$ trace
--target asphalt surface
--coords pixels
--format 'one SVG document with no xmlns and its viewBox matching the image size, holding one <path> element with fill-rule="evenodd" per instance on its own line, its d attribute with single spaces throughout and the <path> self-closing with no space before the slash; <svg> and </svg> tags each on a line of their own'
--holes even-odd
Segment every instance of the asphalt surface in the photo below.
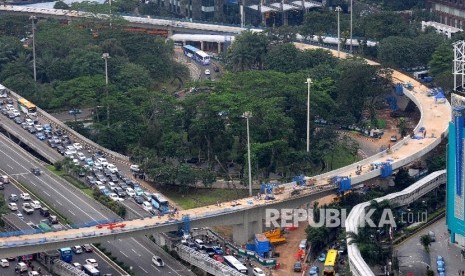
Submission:
<svg viewBox="0 0 465 276">
<path fill-rule="evenodd" d="M 115 214 L 99 203 L 90 198 L 76 188 L 47 170 L 43 165 L 33 160 L 33 158 L 21 148 L 0 134 L 0 168 L 27 187 L 31 192 L 36 194 L 53 208 L 69 219 L 74 224 L 79 224 L 91 221 L 99 221 L 118 218 Z M 116 257 L 132 268 L 135 275 L 191 275 L 191 272 L 175 260 L 167 257 L 165 252 L 146 237 L 139 237 L 119 240 L 101 244 Z M 164 259 L 166 265 L 161 272 L 151 264 L 151 257 L 154 255 L 166 256 Z M 40 167 L 44 173 L 40 176 L 36 176 L 29 172 L 31 167 Z"/>
<path fill-rule="evenodd" d="M 48 113 L 63 122 L 67 122 L 80 121 L 85 120 L 90 118 L 91 119 L 93 115 L 93 108 L 82 108 L 84 109 L 80 109 L 82 113 L 74 115 L 73 114 L 69 114 L 69 111 L 60 112 L 54 113 Z M 104 110 L 101 110 L 102 114 L 104 113 Z"/>
<path fill-rule="evenodd" d="M 450 239 L 445 222 L 445 218 L 444 218 L 417 233 L 396 247 L 395 250 L 397 250 L 401 273 L 401 275 L 407 275 L 407 273 L 412 272 L 416 275 L 426 275 L 426 266 L 429 265 L 436 275 L 438 274 L 436 260 L 438 255 L 444 257 L 446 271 L 446 275 L 458 275 L 458 270 L 465 270 L 465 261 L 461 256 L 459 247 L 449 243 Z M 420 242 L 420 237 L 428 233 L 429 231 L 433 231 L 435 233 L 436 241 L 431 243 L 430 252 L 426 252 Z"/>
<path fill-rule="evenodd" d="M 93 253 L 88 253 L 78 254 L 73 256 L 73 262 L 77 262 L 81 264 L 85 264 L 85 259 L 92 258 L 96 260 L 99 264 L 99 271 L 103 274 L 107 274 L 118 275 L 118 273 L 112 266 L 112 265 L 98 255 L 92 252 Z M 31 222 L 35 225 L 39 224 L 42 219 L 46 218 L 40 215 L 38 210 L 35 210 L 33 214 L 28 215 L 22 212 L 23 216 L 23 221 L 27 223 Z M 4 190 L 2 191 L 4 195 L 6 202 L 10 202 L 8 200 L 9 195 L 14 194 L 18 195 L 24 192 L 11 183 L 11 184 L 4 185 Z M 10 261 L 10 268 L 5 268 L 0 270 L 0 275 L 15 275 L 14 266 L 18 263 L 14 261 Z M 16 203 L 18 206 L 18 211 L 10 211 L 11 213 L 16 214 L 20 211 L 21 213 L 21 207 L 24 202 L 31 202 L 29 201 L 24 201 L 20 198 Z M 36 271 L 39 265 L 36 261 L 33 264 Z M 46 272 L 45 267 L 41 266 L 42 272 Z M 33 201 L 37 198 L 32 197 Z"/>
</svg>

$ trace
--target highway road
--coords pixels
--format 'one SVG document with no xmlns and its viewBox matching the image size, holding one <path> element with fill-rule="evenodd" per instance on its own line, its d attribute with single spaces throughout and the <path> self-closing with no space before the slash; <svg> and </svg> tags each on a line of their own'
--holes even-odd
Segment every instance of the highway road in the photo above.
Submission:
<svg viewBox="0 0 465 276">
<path fill-rule="evenodd" d="M 99 256 L 100 255 L 93 253 L 79 254 L 73 256 L 73 262 L 77 262 L 81 264 L 85 264 L 85 259 L 92 258 L 96 260 L 99 264 L 99 271 L 103 274 L 108 274 L 117 275 L 118 273 L 116 269 L 107 261 Z M 25 191 L 22 191 L 12 183 L 10 184 L 4 185 L 4 188 L 3 192 L 6 202 L 10 202 L 8 200 L 9 195 L 14 194 L 19 195 Z M 38 210 L 35 210 L 33 214 L 27 216 L 23 211 L 23 221 L 27 223 L 31 222 L 35 225 L 39 224 L 41 220 L 46 219 L 40 215 Z M 15 262 L 10 262 L 10 269 L 1 270 L 1 275 L 15 275 L 14 270 L 14 266 Z M 23 201 L 21 198 L 16 204 L 18 205 L 19 211 L 21 211 L 22 204 L 28 201 Z M 18 211 L 11 211 L 12 215 L 18 213 Z M 34 197 L 31 199 L 36 200 Z"/>
<path fill-rule="evenodd" d="M 0 168 L 17 180 L 38 196 L 53 208 L 69 219 L 74 224 L 79 224 L 91 221 L 98 221 L 118 218 L 115 214 L 99 203 L 88 197 L 79 190 L 65 181 L 50 172 L 41 164 L 37 162 L 24 150 L 12 142 L 2 135 L 0 135 Z M 146 237 L 133 238 L 123 239 L 103 244 L 106 249 L 112 252 L 112 255 L 133 268 L 133 272 L 137 275 L 164 275 L 168 274 L 177 275 L 194 275 L 189 270 L 172 258 L 168 258 L 165 252 Z M 158 255 L 163 256 L 167 266 L 161 271 L 151 265 L 151 256 Z M 40 167 L 45 172 L 40 176 L 36 176 L 29 172 L 31 167 Z"/>
</svg>

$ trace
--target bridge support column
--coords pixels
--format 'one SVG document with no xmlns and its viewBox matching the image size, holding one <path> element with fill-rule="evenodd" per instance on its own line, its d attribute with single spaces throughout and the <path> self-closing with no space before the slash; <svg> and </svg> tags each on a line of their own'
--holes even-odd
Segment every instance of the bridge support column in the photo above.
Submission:
<svg viewBox="0 0 465 276">
<path fill-rule="evenodd" d="M 201 49 L 203 52 L 204 48 L 204 41 L 202 41 L 200 42 L 201 46 Z"/>
<path fill-rule="evenodd" d="M 235 225 L 233 225 L 233 241 L 238 244 L 246 244 L 249 240 L 253 238 L 255 234 L 263 232 L 263 217 L 262 213 L 259 209 L 255 209 L 245 212 L 243 215 L 243 223 Z"/>
<path fill-rule="evenodd" d="M 168 38 L 172 37 L 174 33 L 173 29 L 168 29 Z"/>
<path fill-rule="evenodd" d="M 218 54 L 222 53 L 221 52 L 221 42 L 218 42 L 217 44 Z"/>
<path fill-rule="evenodd" d="M 283 11 L 283 25 L 286 26 L 288 25 L 288 13 L 287 11 Z"/>
</svg>

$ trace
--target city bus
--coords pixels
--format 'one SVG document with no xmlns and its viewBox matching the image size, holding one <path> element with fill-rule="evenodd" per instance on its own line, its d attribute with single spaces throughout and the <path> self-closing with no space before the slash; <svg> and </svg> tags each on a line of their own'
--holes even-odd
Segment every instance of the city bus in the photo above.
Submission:
<svg viewBox="0 0 465 276">
<path fill-rule="evenodd" d="M 336 249 L 331 249 L 329 250 L 328 250 L 324 265 L 323 274 L 325 276 L 334 276 L 336 275 L 337 261 L 337 255 L 338 253 Z"/>
<path fill-rule="evenodd" d="M 242 273 L 247 275 L 248 273 L 247 267 L 246 267 L 233 256 L 228 255 L 223 257 L 224 259 L 224 263 L 231 267 L 232 268 Z"/>
<path fill-rule="evenodd" d="M 209 55 L 203 51 L 196 48 L 196 47 L 190 45 L 186 45 L 184 46 L 183 47 L 184 55 L 200 63 L 201 64 L 206 65 L 210 64 L 210 55 Z"/>
<path fill-rule="evenodd" d="M 69 247 L 64 247 L 66 248 L 61 248 L 58 250 L 60 255 L 60 259 L 65 262 L 70 263 L 71 263 L 73 258 L 73 254 L 71 248 Z"/>
<path fill-rule="evenodd" d="M 100 276 L 100 271 L 92 265 L 86 264 L 82 266 L 83 268 L 83 272 L 87 274 L 87 275 L 94 276 Z"/>
<path fill-rule="evenodd" d="M 169 209 L 169 203 L 162 195 L 155 193 L 154 193 L 151 195 L 152 201 L 151 203 L 154 208 L 159 210 L 162 214 L 164 214 L 168 213 Z"/>
<path fill-rule="evenodd" d="M 33 104 L 27 100 L 23 98 L 20 98 L 18 101 L 18 108 L 24 113 L 31 116 L 36 116 L 37 114 L 37 107 Z"/>
</svg>

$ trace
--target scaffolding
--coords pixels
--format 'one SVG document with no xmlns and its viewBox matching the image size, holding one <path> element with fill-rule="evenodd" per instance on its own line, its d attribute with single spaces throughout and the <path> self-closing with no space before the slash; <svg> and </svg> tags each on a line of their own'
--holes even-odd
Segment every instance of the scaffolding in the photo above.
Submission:
<svg viewBox="0 0 465 276">
<path fill-rule="evenodd" d="M 465 76 L 465 41 L 461 40 L 463 41 L 458 41 L 453 44 L 454 54 L 453 69 L 454 83 L 454 87 L 453 89 L 458 92 L 464 92 Z"/>
</svg>

